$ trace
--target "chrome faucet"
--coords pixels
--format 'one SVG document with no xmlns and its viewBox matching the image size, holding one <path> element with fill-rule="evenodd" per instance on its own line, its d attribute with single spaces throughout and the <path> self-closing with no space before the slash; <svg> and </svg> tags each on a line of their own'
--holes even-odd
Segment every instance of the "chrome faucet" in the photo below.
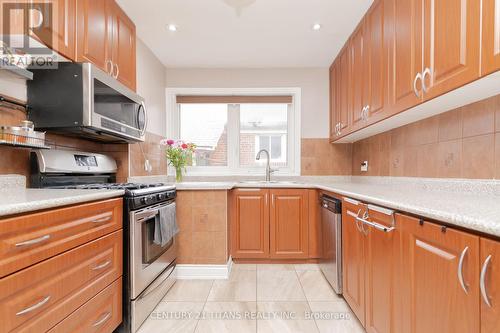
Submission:
<svg viewBox="0 0 500 333">
<path fill-rule="evenodd" d="M 268 151 L 264 149 L 263 149 L 259 151 L 256 156 L 256 160 L 260 160 L 262 152 L 263 153 L 265 153 L 267 159 L 266 170 L 266 177 L 265 181 L 268 182 L 270 181 L 271 175 L 273 172 L 277 171 L 276 169 L 272 169 L 270 166 L 270 155 Z"/>
</svg>

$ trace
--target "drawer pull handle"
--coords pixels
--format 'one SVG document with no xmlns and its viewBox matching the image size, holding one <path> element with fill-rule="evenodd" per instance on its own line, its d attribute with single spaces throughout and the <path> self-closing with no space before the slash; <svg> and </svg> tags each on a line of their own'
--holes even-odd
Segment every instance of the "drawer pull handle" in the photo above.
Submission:
<svg viewBox="0 0 500 333">
<path fill-rule="evenodd" d="M 111 220 L 112 216 L 108 216 L 101 218 L 90 221 L 93 223 L 103 223 L 108 221 Z"/>
<path fill-rule="evenodd" d="M 28 246 L 37 244 L 45 241 L 49 239 L 50 239 L 50 235 L 44 235 L 44 236 L 26 241 L 18 243 L 15 244 L 16 247 Z"/>
<path fill-rule="evenodd" d="M 480 279 L 480 289 L 483 300 L 486 305 L 491 308 L 492 306 L 490 299 L 487 292 L 485 278 L 486 280 L 486 276 L 489 264 L 493 256 L 489 255 L 484 262 L 481 270 Z"/>
<path fill-rule="evenodd" d="M 101 325 L 107 321 L 111 316 L 111 312 L 107 312 L 104 316 L 93 324 L 92 327 L 96 327 Z"/>
<path fill-rule="evenodd" d="M 92 268 L 92 270 L 96 271 L 99 270 L 100 270 L 108 266 L 111 262 L 111 260 L 109 260 L 105 262 Z"/>
<path fill-rule="evenodd" d="M 27 313 L 31 312 L 41 307 L 47 303 L 50 300 L 51 296 L 49 295 L 50 296 L 46 296 L 44 299 L 37 303 L 31 306 L 16 313 L 17 316 L 23 315 Z"/>
<path fill-rule="evenodd" d="M 462 288 L 467 295 L 468 293 L 468 288 L 464 281 L 463 272 L 463 263 L 466 255 L 469 249 L 469 247 L 465 247 L 460 256 L 458 266 L 457 273 L 459 282 Z"/>
</svg>

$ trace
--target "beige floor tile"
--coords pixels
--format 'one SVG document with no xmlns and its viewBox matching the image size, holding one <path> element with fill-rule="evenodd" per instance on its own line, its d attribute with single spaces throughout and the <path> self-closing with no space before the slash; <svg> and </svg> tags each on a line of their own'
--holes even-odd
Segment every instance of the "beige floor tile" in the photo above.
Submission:
<svg viewBox="0 0 500 333">
<path fill-rule="evenodd" d="M 258 267 L 257 274 L 257 301 L 305 301 L 306 299 L 295 270 L 288 271 L 286 270 L 268 270 L 260 271 Z"/>
<path fill-rule="evenodd" d="M 293 264 L 257 264 L 257 270 L 260 271 L 285 271 L 291 271 L 295 269 Z"/>
<path fill-rule="evenodd" d="M 318 332 L 316 324 L 313 319 L 308 319 L 308 316 L 311 312 L 310 308 L 307 302 L 257 302 L 257 309 L 260 316 L 257 321 L 257 332 L 265 333 L 270 332 L 284 333 L 288 332 L 293 333 L 305 333 Z"/>
<path fill-rule="evenodd" d="M 258 268 L 255 267 L 258 265 L 254 264 L 239 264 L 233 263 L 232 267 L 232 271 L 235 270 L 247 270 L 254 271 Z"/>
<path fill-rule="evenodd" d="M 256 301 L 256 290 L 257 286 L 256 275 L 256 271 L 248 270 L 236 270 L 231 272 L 229 279 L 225 280 L 215 280 L 208 296 L 208 301 Z"/>
<path fill-rule="evenodd" d="M 302 271 L 319 271 L 320 269 L 319 265 L 314 263 L 312 264 L 295 264 L 294 267 L 297 272 Z"/>
<path fill-rule="evenodd" d="M 312 311 L 317 325 L 321 333 L 365 333 L 364 329 L 350 309 L 348 305 L 344 302 L 309 302 Z"/>
<path fill-rule="evenodd" d="M 204 306 L 204 302 L 166 302 L 162 301 L 139 329 L 138 333 L 190 333 L 194 332 L 199 318 Z"/>
<path fill-rule="evenodd" d="M 170 301 L 181 301 L 202 302 L 206 301 L 212 286 L 214 280 L 177 280 L 173 287 L 169 291 L 163 300 Z"/>
<path fill-rule="evenodd" d="M 308 301 L 337 301 L 342 300 L 333 290 L 328 282 L 320 271 L 301 271 L 297 272 L 299 279 L 306 297 Z"/>
<path fill-rule="evenodd" d="M 228 332 L 255 333 L 256 331 L 256 321 L 255 317 L 256 307 L 256 302 L 207 302 L 204 308 L 202 318 L 199 322 L 195 332 L 200 333 L 207 333 L 211 332 L 220 333 Z"/>
</svg>

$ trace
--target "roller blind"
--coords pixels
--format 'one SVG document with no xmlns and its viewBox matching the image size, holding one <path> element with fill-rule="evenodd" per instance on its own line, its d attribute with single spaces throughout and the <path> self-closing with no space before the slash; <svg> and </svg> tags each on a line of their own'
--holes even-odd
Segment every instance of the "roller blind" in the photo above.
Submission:
<svg viewBox="0 0 500 333">
<path fill-rule="evenodd" d="M 180 104 L 209 104 L 213 103 L 228 104 L 244 104 L 242 103 L 255 104 L 261 103 L 268 104 L 274 103 L 285 104 L 291 104 L 293 100 L 293 97 L 284 95 L 280 96 L 245 96 L 243 95 L 239 96 L 235 95 L 223 96 L 219 96 L 183 95 L 177 95 L 176 98 L 176 102 Z"/>
</svg>

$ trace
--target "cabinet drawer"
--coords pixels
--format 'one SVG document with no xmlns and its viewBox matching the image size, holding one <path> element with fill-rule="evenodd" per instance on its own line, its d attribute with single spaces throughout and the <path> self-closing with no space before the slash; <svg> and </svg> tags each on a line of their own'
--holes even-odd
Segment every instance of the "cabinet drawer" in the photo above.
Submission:
<svg viewBox="0 0 500 333">
<path fill-rule="evenodd" d="M 66 318 L 49 331 L 51 333 L 65 333 L 70 332 L 74 333 L 111 332 L 122 322 L 122 278 L 120 278 L 113 283 Z"/>
<path fill-rule="evenodd" d="M 73 206 L 0 220 L 0 277 L 2 277 L 73 248 L 122 228 L 122 198 Z"/>
<path fill-rule="evenodd" d="M 51 328 L 122 275 L 122 245 L 123 231 L 118 231 L 69 251 L 16 273 L 0 279 L 0 332 L 43 332 Z"/>
</svg>

